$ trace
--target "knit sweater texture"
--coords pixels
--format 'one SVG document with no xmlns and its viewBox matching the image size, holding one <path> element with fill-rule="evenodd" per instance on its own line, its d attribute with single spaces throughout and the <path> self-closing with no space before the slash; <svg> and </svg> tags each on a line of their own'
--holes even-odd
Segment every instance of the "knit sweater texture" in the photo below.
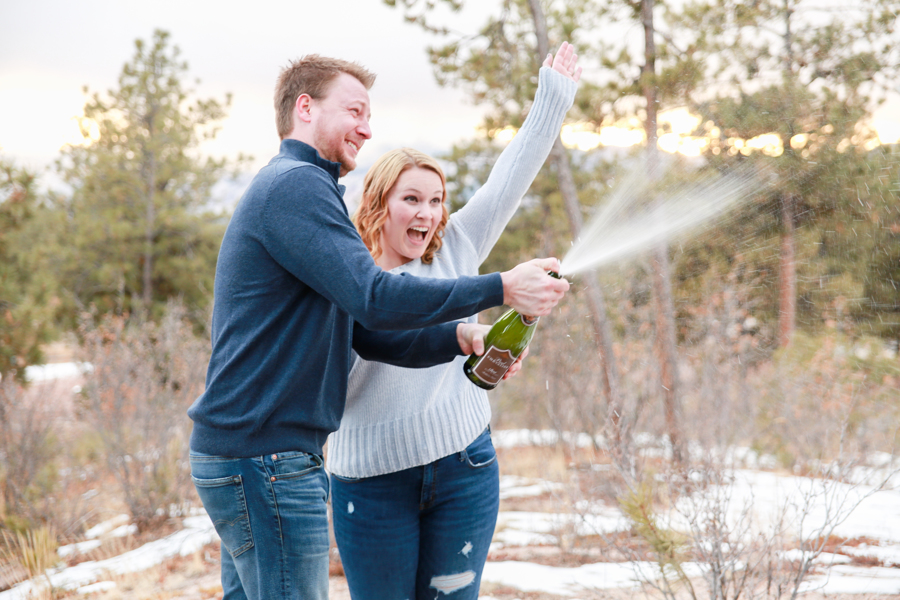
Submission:
<svg viewBox="0 0 900 600">
<path fill-rule="evenodd" d="M 342 477 L 369 477 L 427 464 L 465 448 L 489 425 L 491 413 L 486 392 L 473 384 L 464 376 L 462 367 L 467 357 L 459 356 L 453 362 L 416 370 L 376 363 L 357 357 L 350 373 L 347 402 L 340 428 L 328 437 L 327 464 L 329 471 Z M 475 275 L 508 223 L 547 157 L 559 132 L 564 118 L 573 101 L 577 87 L 575 82 L 550 68 L 542 67 L 539 74 L 539 84 L 533 105 L 522 127 L 497 160 L 487 181 L 462 208 L 452 215 L 444 232 L 443 244 L 430 265 L 418 259 L 395 268 L 391 272 L 435 278 L 451 278 Z M 476 323 L 477 315 L 468 319 Z"/>
<path fill-rule="evenodd" d="M 294 450 L 321 454 L 327 435 L 338 427 L 344 406 L 353 350 L 365 358 L 406 366 L 431 366 L 460 355 L 454 324 L 438 325 L 423 332 L 375 331 L 424 327 L 463 317 L 504 301 L 500 274 L 439 280 L 384 272 L 374 262 L 350 220 L 338 183 L 339 165 L 321 158 L 313 147 L 290 138 L 281 142 L 280 153 L 257 174 L 238 204 L 225 233 L 217 262 L 212 323 L 212 350 L 205 390 L 187 412 L 194 422 L 190 449 L 205 454 L 233 457 L 249 457 Z"/>
</svg>

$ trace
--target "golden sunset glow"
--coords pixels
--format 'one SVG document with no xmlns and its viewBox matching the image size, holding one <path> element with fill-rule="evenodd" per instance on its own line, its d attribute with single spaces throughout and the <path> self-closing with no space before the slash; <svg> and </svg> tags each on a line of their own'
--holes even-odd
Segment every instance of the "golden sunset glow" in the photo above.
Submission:
<svg viewBox="0 0 900 600">
<path fill-rule="evenodd" d="M 884 119 L 877 119 L 873 122 L 873 126 L 877 133 L 880 143 L 884 145 L 900 143 L 900 122 Z"/>
<path fill-rule="evenodd" d="M 668 124 L 671 133 L 685 136 L 693 132 L 699 126 L 701 119 L 698 115 L 694 115 L 689 112 L 687 108 L 682 107 L 661 112 L 658 116 L 658 121 L 659 125 Z"/>
<path fill-rule="evenodd" d="M 502 144 L 508 144 L 512 140 L 518 130 L 512 126 L 508 126 L 501 129 L 495 130 L 490 134 L 492 139 Z"/>
<path fill-rule="evenodd" d="M 597 137 L 600 145 L 627 147 L 644 143 L 646 138 L 643 128 L 629 128 L 616 126 L 602 127 Z"/>
<path fill-rule="evenodd" d="M 658 147 L 665 152 L 694 157 L 700 156 L 708 150 L 717 155 L 721 153 L 750 155 L 756 151 L 771 157 L 781 156 L 785 149 L 780 135 L 773 133 L 763 134 L 750 139 L 732 137 L 721 139 L 721 129 L 710 120 L 704 125 L 705 135 L 689 135 L 700 128 L 701 118 L 682 107 L 660 113 Z M 564 125 L 560 134 L 565 147 L 588 151 L 600 147 L 629 147 L 646 143 L 646 137 L 641 123 L 637 118 L 631 117 L 610 125 L 598 127 L 589 122 L 578 122 Z M 843 152 L 852 146 L 860 146 L 869 151 L 880 145 L 900 143 L 900 123 L 889 119 L 875 119 L 871 125 L 858 127 L 858 133 L 850 139 L 841 141 L 838 145 L 838 151 Z M 834 128 L 830 125 L 825 125 L 820 132 L 803 133 L 793 136 L 789 142 L 790 147 L 807 157 L 815 153 L 819 146 L 818 142 L 819 136 L 833 134 Z M 492 139 L 506 145 L 514 137 L 516 130 L 510 126 L 493 132 Z"/>
<path fill-rule="evenodd" d="M 73 118 L 77 134 L 68 143 L 74 146 L 83 145 L 87 146 L 100 139 L 100 132 L 99 127 L 95 121 L 88 119 L 83 119 Z"/>
<path fill-rule="evenodd" d="M 782 140 L 780 136 L 771 132 L 770 134 L 765 134 L 752 138 L 746 142 L 746 147 L 752 150 L 760 151 L 767 156 L 776 157 L 781 155 L 784 151 Z"/>
<path fill-rule="evenodd" d="M 560 136 L 564 145 L 570 148 L 576 148 L 583 151 L 590 150 L 602 145 L 595 127 L 589 123 L 574 123 L 564 125 L 561 131 Z"/>
</svg>

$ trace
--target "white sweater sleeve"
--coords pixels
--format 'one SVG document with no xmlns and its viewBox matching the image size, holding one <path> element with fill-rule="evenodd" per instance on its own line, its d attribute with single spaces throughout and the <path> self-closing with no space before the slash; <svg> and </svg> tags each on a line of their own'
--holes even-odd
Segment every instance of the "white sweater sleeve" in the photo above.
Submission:
<svg viewBox="0 0 900 600">
<path fill-rule="evenodd" d="M 484 261 L 499 238 L 546 159 L 558 135 L 566 114 L 574 101 L 577 83 L 548 67 L 541 67 L 539 74 L 539 83 L 534 102 L 524 123 L 514 138 L 503 151 L 492 169 L 487 181 L 462 208 L 450 216 L 459 231 L 474 247 L 479 265 Z"/>
</svg>

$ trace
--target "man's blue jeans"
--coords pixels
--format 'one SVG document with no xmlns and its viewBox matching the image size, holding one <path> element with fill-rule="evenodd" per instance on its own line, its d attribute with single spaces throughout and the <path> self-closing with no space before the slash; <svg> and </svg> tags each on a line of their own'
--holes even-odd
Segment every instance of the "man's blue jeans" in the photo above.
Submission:
<svg viewBox="0 0 900 600">
<path fill-rule="evenodd" d="M 487 430 L 466 449 L 427 465 L 374 477 L 350 479 L 332 475 L 332 518 L 340 555 L 352 598 L 356 600 L 430 600 L 443 594 L 455 600 L 477 599 L 482 572 L 496 523 L 499 501 L 499 470 L 489 432 Z"/>
<path fill-rule="evenodd" d="M 221 576 L 225 600 L 265 600 L 284 599 L 327 600 L 329 548 L 327 509 L 329 483 L 321 457 L 302 452 L 288 452 L 251 458 L 231 458 L 191 453 L 190 458 L 193 483 L 221 539 Z"/>
</svg>

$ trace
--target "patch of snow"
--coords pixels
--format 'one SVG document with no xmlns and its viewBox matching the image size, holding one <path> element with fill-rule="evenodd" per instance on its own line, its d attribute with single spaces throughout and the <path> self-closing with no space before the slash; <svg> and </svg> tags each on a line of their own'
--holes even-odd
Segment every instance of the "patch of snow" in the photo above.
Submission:
<svg viewBox="0 0 900 600">
<path fill-rule="evenodd" d="M 554 446 L 561 442 L 579 447 L 586 448 L 592 447 L 596 444 L 602 447 L 606 444 L 599 435 L 596 439 L 585 433 L 574 434 L 570 432 L 563 432 L 561 436 L 556 430 L 536 430 L 519 429 L 515 430 L 495 430 L 491 434 L 494 447 L 504 449 L 529 446 Z"/>
<path fill-rule="evenodd" d="M 166 537 L 146 544 L 136 549 L 106 560 L 86 562 L 59 570 L 47 570 L 53 587 L 73 591 L 95 583 L 110 574 L 123 574 L 144 571 L 175 555 L 186 556 L 192 554 L 218 538 L 210 518 L 197 516 L 184 519 L 183 524 L 185 528 Z M 42 588 L 43 576 L 33 580 L 28 580 L 0 593 L 0 600 L 25 600 Z"/>
<path fill-rule="evenodd" d="M 125 537 L 136 534 L 138 530 L 137 526 L 133 524 L 129 524 L 127 525 L 123 525 L 114 529 L 107 534 L 111 537 Z"/>
<path fill-rule="evenodd" d="M 753 523 L 747 534 L 772 531 L 776 524 L 779 511 L 787 508 L 785 522 L 789 533 L 795 535 L 802 534 L 808 536 L 836 518 L 844 520 L 834 530 L 832 534 L 846 538 L 867 537 L 900 544 L 900 513 L 895 508 L 900 505 L 900 492 L 889 490 L 877 490 L 869 486 L 848 484 L 835 481 L 737 469 L 733 474 L 733 482 L 726 491 L 715 485 L 708 490 L 707 494 L 720 494 L 726 503 L 729 522 L 736 525 L 747 513 Z M 682 530 L 688 527 L 684 516 L 692 513 L 691 502 L 699 506 L 706 500 L 696 497 L 679 500 L 675 510 L 669 517 L 669 526 Z"/>
<path fill-rule="evenodd" d="M 825 594 L 876 594 L 887 595 L 900 594 L 900 569 L 881 567 L 862 567 L 847 565 L 834 565 L 825 574 L 811 576 L 801 584 L 800 592 L 817 592 Z"/>
<path fill-rule="evenodd" d="M 500 499 L 527 497 L 537 497 L 547 493 L 563 491 L 565 488 L 564 484 L 537 479 L 532 479 L 516 476 L 505 475 L 500 477 Z"/>
<path fill-rule="evenodd" d="M 548 545 L 556 545 L 559 541 L 555 535 L 509 529 L 495 532 L 488 550 L 491 552 L 507 547 L 537 546 Z"/>
<path fill-rule="evenodd" d="M 102 541 L 93 539 L 82 542 L 61 546 L 57 550 L 58 555 L 62 558 L 75 554 L 88 552 L 100 546 Z"/>
<path fill-rule="evenodd" d="M 586 514 L 582 515 L 565 513 L 556 514 L 550 513 L 518 511 L 501 511 L 498 515 L 498 519 L 493 541 L 492 548 L 496 549 L 505 546 L 541 545 L 558 543 L 557 533 L 564 531 L 580 536 L 585 536 L 609 533 L 630 529 L 631 525 L 627 518 L 616 510 L 611 509 L 601 514 Z"/>
<path fill-rule="evenodd" d="M 93 593 L 109 591 L 116 588 L 117 584 L 112 581 L 103 581 L 78 588 L 77 592 L 81 595 L 88 595 Z"/>
<path fill-rule="evenodd" d="M 86 363 L 69 362 L 65 363 L 56 363 L 40 365 L 34 365 L 26 367 L 25 372 L 25 379 L 30 382 L 46 381 L 67 378 L 78 377 L 93 370 L 93 365 Z"/>
<path fill-rule="evenodd" d="M 852 558 L 846 555 L 823 552 L 811 560 L 813 564 L 825 565 L 844 564 L 852 562 Z M 799 549 L 791 549 L 780 554 L 786 561 L 800 561 L 809 556 L 811 552 L 805 552 Z"/>
<path fill-rule="evenodd" d="M 86 539 L 95 539 L 107 534 L 120 527 L 130 523 L 130 516 L 126 514 L 121 514 L 98 524 L 86 531 L 84 535 Z"/>
<path fill-rule="evenodd" d="M 896 458 L 885 464 L 878 464 L 872 463 L 868 466 L 858 466 L 852 469 L 847 479 L 852 483 L 868 485 L 883 485 L 884 489 L 891 489 L 895 490 L 900 489 L 900 460 Z"/>
<path fill-rule="evenodd" d="M 513 561 L 487 562 L 482 576 L 482 580 L 510 587 L 524 591 L 549 593 L 564 596 L 572 596 L 592 590 L 622 588 L 640 588 L 642 578 L 653 578 L 657 572 L 655 563 L 595 563 L 572 568 L 554 567 L 532 563 Z M 683 563 L 687 576 L 692 577 L 700 574 L 699 568 L 694 563 Z"/>
<path fill-rule="evenodd" d="M 845 547 L 841 550 L 846 554 L 859 557 L 869 557 L 874 558 L 882 562 L 884 566 L 900 566 L 900 545 L 876 546 L 866 544 L 862 544 L 854 547 Z"/>
</svg>

